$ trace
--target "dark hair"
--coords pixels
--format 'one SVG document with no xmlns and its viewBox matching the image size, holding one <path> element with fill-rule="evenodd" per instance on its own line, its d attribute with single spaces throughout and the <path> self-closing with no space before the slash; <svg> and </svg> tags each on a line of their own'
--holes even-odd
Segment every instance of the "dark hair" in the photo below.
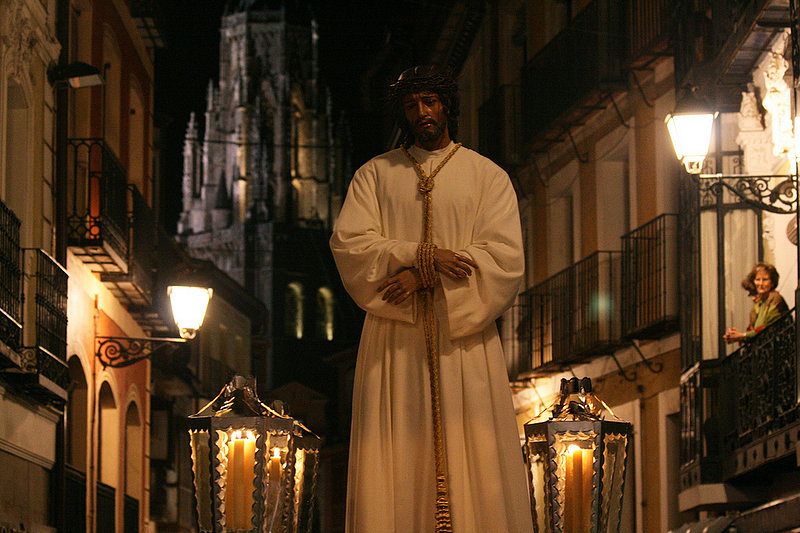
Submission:
<svg viewBox="0 0 800 533">
<path fill-rule="evenodd" d="M 458 119 L 460 112 L 459 105 L 458 86 L 449 68 L 432 65 L 423 65 L 410 68 L 402 72 L 396 81 L 389 86 L 386 102 L 389 111 L 395 118 L 401 130 L 401 141 L 403 145 L 408 146 L 414 143 L 413 132 L 405 117 L 402 107 L 402 99 L 405 95 L 417 92 L 430 91 L 438 95 L 445 109 L 447 117 L 447 127 L 450 138 L 456 140 L 458 132 Z"/>
<path fill-rule="evenodd" d="M 757 274 L 758 270 L 764 270 L 768 275 L 772 284 L 772 290 L 776 290 L 779 280 L 779 274 L 776 268 L 771 264 L 763 262 L 760 262 L 755 264 L 750 272 L 742 282 L 742 286 L 749 292 L 748 286 L 751 285 L 755 289 L 754 281 Z"/>
</svg>

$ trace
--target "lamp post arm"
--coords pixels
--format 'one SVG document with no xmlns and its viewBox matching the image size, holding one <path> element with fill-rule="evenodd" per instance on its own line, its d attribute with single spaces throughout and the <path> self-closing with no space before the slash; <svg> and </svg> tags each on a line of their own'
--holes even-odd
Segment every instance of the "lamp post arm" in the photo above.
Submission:
<svg viewBox="0 0 800 533">
<path fill-rule="evenodd" d="M 154 337 L 136 338 L 128 337 L 96 336 L 96 357 L 104 367 L 119 368 L 129 366 L 151 357 L 153 352 L 166 345 L 185 343 L 187 339 L 179 338 Z"/>
</svg>

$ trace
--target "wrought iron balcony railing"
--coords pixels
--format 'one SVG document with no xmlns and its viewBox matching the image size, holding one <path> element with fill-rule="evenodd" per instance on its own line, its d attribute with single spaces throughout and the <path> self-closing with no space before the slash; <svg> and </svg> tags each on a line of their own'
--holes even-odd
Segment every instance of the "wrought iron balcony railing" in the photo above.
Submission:
<svg viewBox="0 0 800 533">
<path fill-rule="evenodd" d="M 0 340 L 13 350 L 17 350 L 21 347 L 22 319 L 22 282 L 20 236 L 20 222 L 13 211 L 0 201 Z M 9 358 L 0 355 L 0 366 L 15 366 Z"/>
<path fill-rule="evenodd" d="M 85 262 L 97 264 L 100 271 L 126 271 L 125 262 L 128 254 L 129 228 L 128 192 L 126 171 L 102 139 L 84 138 L 73 138 L 68 140 L 68 243 Z"/>
<path fill-rule="evenodd" d="M 678 324 L 678 297 L 677 286 L 678 266 L 677 241 L 678 217 L 673 214 L 665 214 L 622 236 L 622 309 L 622 331 L 626 337 L 638 339 L 657 338 L 666 333 L 677 330 Z"/>
<path fill-rule="evenodd" d="M 790 428 L 800 427 L 800 407 L 798 403 L 798 355 L 796 347 L 796 326 L 793 312 L 786 314 L 725 359 L 726 378 L 723 386 L 726 403 L 733 407 L 733 417 L 723 440 L 729 447 L 725 456 L 730 458 L 730 463 L 724 465 L 727 478 L 756 468 L 765 462 L 794 452 L 794 446 L 787 446 Z M 766 446 L 766 440 L 774 441 L 772 446 Z"/>
<path fill-rule="evenodd" d="M 39 249 L 26 249 L 27 275 L 25 292 L 26 296 L 26 313 L 24 326 L 28 377 L 28 386 L 34 394 L 38 393 L 54 399 L 66 400 L 69 377 L 66 361 L 67 331 L 67 292 L 68 275 L 65 269 L 44 251 Z"/>
<path fill-rule="evenodd" d="M 680 435 L 680 486 L 682 491 L 700 484 L 715 483 L 722 481 L 720 465 L 720 447 L 721 425 L 720 416 L 725 416 L 720 410 L 718 388 L 723 374 L 719 360 L 698 361 L 691 369 L 682 374 L 680 386 L 680 414 L 681 418 Z"/>
<path fill-rule="evenodd" d="M 135 316 L 138 311 L 148 307 L 151 302 L 155 283 L 155 275 L 157 267 L 158 229 L 155 213 L 135 186 L 128 185 L 131 200 L 130 223 L 130 236 L 128 242 L 126 262 L 126 272 L 101 272 L 101 280 L 124 304 Z M 137 321 L 141 324 L 140 317 L 136 316 Z"/>
<path fill-rule="evenodd" d="M 699 484 L 721 482 L 755 470 L 768 462 L 795 453 L 792 437 L 800 426 L 800 407 L 798 403 L 798 356 L 796 348 L 796 326 L 793 311 L 785 315 L 758 334 L 726 358 L 700 361 L 684 373 L 681 380 L 681 488 L 686 489 Z"/>
<path fill-rule="evenodd" d="M 530 320 L 531 371 L 554 368 L 580 360 L 588 356 L 609 352 L 620 343 L 620 274 L 621 252 L 600 251 L 593 254 L 548 279 L 526 292 L 520 324 Z M 520 345 L 524 347 L 529 343 L 521 338 Z"/>
<path fill-rule="evenodd" d="M 555 136 L 562 135 L 573 122 L 578 122 L 595 108 L 603 109 L 610 91 L 623 89 L 625 85 L 623 67 L 626 55 L 626 31 L 625 3 L 618 0 L 594 0 L 522 68 L 522 107 L 523 141 L 528 142 L 552 130 Z"/>
<path fill-rule="evenodd" d="M 497 88 L 493 96 L 482 105 L 479 110 L 479 143 L 481 153 L 485 155 L 507 170 L 520 162 L 521 153 L 520 110 L 520 85 L 504 85 Z"/>
<path fill-rule="evenodd" d="M 629 0 L 628 7 L 628 48 L 629 62 L 634 64 L 644 62 L 650 57 L 664 54 L 670 46 L 671 27 L 673 23 L 674 0 Z"/>
</svg>

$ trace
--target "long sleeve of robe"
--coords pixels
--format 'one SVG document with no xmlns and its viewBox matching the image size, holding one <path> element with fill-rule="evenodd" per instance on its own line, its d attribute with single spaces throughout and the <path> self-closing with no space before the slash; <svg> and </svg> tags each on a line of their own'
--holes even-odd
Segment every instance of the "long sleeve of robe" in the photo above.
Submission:
<svg viewBox="0 0 800 533">
<path fill-rule="evenodd" d="M 347 532 L 352 533 L 428 533 L 434 530 L 435 478 L 429 381 L 422 320 L 415 297 L 396 307 L 383 301 L 376 289 L 385 278 L 411 266 L 422 234 L 422 204 L 413 167 L 399 149 L 371 160 L 356 172 L 330 242 L 344 285 L 358 305 L 367 312 L 359 350 L 354 389 L 347 503 Z M 434 291 L 434 304 L 439 324 L 442 412 L 454 533 L 532 532 L 527 484 L 502 350 L 494 321 L 516 297 L 524 269 L 517 201 L 507 175 L 490 161 L 463 146 L 439 172 L 433 191 L 433 240 L 437 246 L 470 255 L 480 267 L 468 279 L 452 280 L 443 276 Z M 412 147 L 412 152 L 429 174 L 452 147 L 431 153 Z"/>
</svg>

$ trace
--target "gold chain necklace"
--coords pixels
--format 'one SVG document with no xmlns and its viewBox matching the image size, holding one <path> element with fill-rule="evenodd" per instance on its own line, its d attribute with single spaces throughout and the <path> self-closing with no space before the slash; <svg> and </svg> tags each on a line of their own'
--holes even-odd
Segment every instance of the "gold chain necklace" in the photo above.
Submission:
<svg viewBox="0 0 800 533">
<path fill-rule="evenodd" d="M 424 237 L 417 250 L 417 265 L 424 288 L 421 292 L 423 301 L 423 317 L 427 356 L 427 362 L 430 378 L 435 465 L 436 473 L 436 496 L 435 529 L 436 533 L 452 533 L 452 524 L 450 510 L 446 456 L 441 413 L 441 396 L 439 374 L 438 323 L 435 315 L 433 301 L 433 290 L 436 280 L 436 275 L 433 261 L 436 248 L 432 241 L 432 192 L 434 185 L 434 178 L 461 146 L 458 142 L 430 175 L 426 175 L 420 164 L 404 146 L 403 151 L 413 165 L 418 178 L 418 190 L 423 196 L 424 207 L 423 211 Z"/>
</svg>

